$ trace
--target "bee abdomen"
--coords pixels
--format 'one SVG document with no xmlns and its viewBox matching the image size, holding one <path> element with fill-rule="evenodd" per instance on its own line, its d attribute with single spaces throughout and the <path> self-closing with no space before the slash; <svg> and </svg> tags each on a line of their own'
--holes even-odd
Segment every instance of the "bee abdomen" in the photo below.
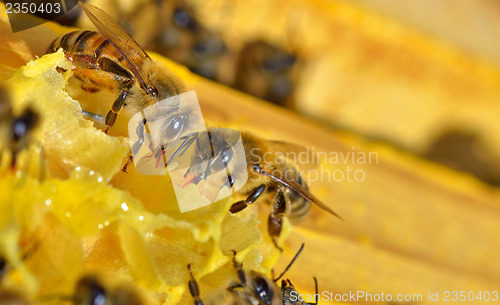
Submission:
<svg viewBox="0 0 500 305">
<path fill-rule="evenodd" d="M 60 36 L 52 42 L 49 48 L 48 52 L 53 52 L 58 50 L 56 49 L 62 48 L 69 53 L 73 53 L 78 46 L 79 45 L 85 44 L 88 39 L 92 36 L 97 35 L 97 33 L 92 31 L 86 30 L 76 30 L 78 31 L 73 31 Z M 80 46 L 80 50 L 82 47 Z"/>
<path fill-rule="evenodd" d="M 54 40 L 48 49 L 48 53 L 57 51 L 57 49 L 61 48 L 70 56 L 76 54 L 83 54 L 91 56 L 95 58 L 99 58 L 105 54 L 106 57 L 115 59 L 119 63 L 122 56 L 114 46 L 107 39 L 97 32 L 89 30 L 77 30 L 63 35 Z"/>
<path fill-rule="evenodd" d="M 306 199 L 301 197 L 301 198 L 292 203 L 291 208 L 291 210 L 289 218 L 293 225 L 301 222 L 307 218 L 311 209 L 311 203 L 307 200 Z"/>
<path fill-rule="evenodd" d="M 311 207 L 311 202 L 310 202 L 299 194 L 293 191 L 292 191 L 290 195 L 291 209 L 289 218 L 293 225 L 301 222 L 307 218 L 309 214 Z M 296 181 L 298 184 L 302 186 L 305 190 L 309 189 L 307 184 L 301 174 L 297 172 Z"/>
</svg>

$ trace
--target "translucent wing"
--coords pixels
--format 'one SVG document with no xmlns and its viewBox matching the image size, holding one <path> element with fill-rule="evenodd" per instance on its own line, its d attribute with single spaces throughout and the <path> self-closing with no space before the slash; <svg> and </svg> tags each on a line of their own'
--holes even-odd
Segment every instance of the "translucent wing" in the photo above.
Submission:
<svg viewBox="0 0 500 305">
<path fill-rule="evenodd" d="M 276 140 L 269 140 L 271 150 L 278 156 L 282 156 L 303 170 L 315 170 L 320 163 L 321 159 L 319 154 L 312 148 L 308 147 L 304 147 L 303 145 L 292 143 Z"/>
<path fill-rule="evenodd" d="M 146 76 L 141 68 L 144 61 L 152 59 L 147 54 L 127 32 L 106 13 L 99 8 L 90 4 L 79 3 L 85 13 L 100 32 L 121 54 L 124 57 L 131 67 L 134 75 L 144 90 L 149 93 L 152 87 L 148 77 Z"/>
<path fill-rule="evenodd" d="M 318 199 L 312 194 L 302 186 L 296 182 L 285 178 L 281 178 L 274 175 L 266 171 L 259 166 L 254 166 L 255 170 L 259 173 L 266 176 L 279 183 L 291 189 L 296 192 L 301 196 L 311 202 L 317 205 L 324 210 L 333 215 L 343 220 L 339 215 L 326 205 Z"/>
</svg>

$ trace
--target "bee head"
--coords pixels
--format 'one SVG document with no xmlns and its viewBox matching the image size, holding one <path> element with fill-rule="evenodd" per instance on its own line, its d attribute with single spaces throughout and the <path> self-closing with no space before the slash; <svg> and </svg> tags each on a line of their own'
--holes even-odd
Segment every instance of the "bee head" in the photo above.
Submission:
<svg viewBox="0 0 500 305">
<path fill-rule="evenodd" d="M 83 305 L 106 305 L 108 302 L 108 298 L 107 293 L 105 289 L 98 279 L 93 276 L 84 276 L 77 282 L 73 299 L 74 304 Z"/>
<path fill-rule="evenodd" d="M 184 87 L 180 79 L 175 75 L 167 68 L 163 65 L 152 61 L 149 61 L 144 64 L 143 70 L 147 71 L 147 76 L 151 83 L 150 87 L 144 90 L 146 95 L 151 99 L 155 99 L 156 101 L 160 101 L 165 99 L 171 97 L 178 95 L 183 92 Z"/>
<path fill-rule="evenodd" d="M 11 142 L 12 147 L 11 147 L 14 154 L 18 152 L 26 146 L 29 141 L 30 136 L 34 127 L 36 127 L 40 120 L 39 114 L 29 108 L 28 108 L 19 116 L 13 119 L 10 125 L 9 132 L 9 138 Z"/>
<path fill-rule="evenodd" d="M 280 297 L 279 293 L 278 288 L 271 280 L 256 272 L 251 272 L 251 280 L 250 287 L 253 297 L 257 300 L 259 305 L 263 305 L 280 304 Z"/>
</svg>

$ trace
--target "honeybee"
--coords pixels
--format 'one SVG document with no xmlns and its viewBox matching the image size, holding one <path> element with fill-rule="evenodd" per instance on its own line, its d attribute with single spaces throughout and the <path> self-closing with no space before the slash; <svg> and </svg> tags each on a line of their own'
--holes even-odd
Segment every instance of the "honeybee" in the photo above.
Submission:
<svg viewBox="0 0 500 305">
<path fill-rule="evenodd" d="M 309 192 L 307 183 L 300 173 L 298 168 L 291 161 L 284 158 L 282 152 L 289 149 L 293 146 L 279 141 L 267 141 L 254 136 L 247 132 L 240 132 L 227 128 L 212 128 L 207 131 L 199 134 L 191 159 L 190 167 L 186 171 L 181 187 L 185 187 L 191 184 L 197 184 L 203 179 L 227 169 L 229 174 L 227 178 L 231 187 L 244 174 L 248 173 L 248 179 L 244 186 L 236 192 L 247 198 L 233 204 L 230 209 L 231 213 L 236 213 L 244 209 L 262 197 L 268 199 L 272 206 L 268 221 L 268 232 L 277 248 L 283 250 L 277 243 L 277 238 L 281 233 L 284 217 L 288 218 L 292 224 L 296 224 L 304 220 L 308 215 L 313 203 L 329 213 L 341 219 L 343 219 L 326 205 Z M 246 168 L 241 168 L 241 160 L 234 162 L 233 157 L 237 155 L 234 150 L 235 144 L 240 138 L 240 134 L 245 154 Z M 199 147 L 211 147 L 211 149 L 199 149 Z M 201 143 L 205 141 L 210 141 L 210 143 Z M 182 142 L 181 147 L 186 145 Z"/>
<path fill-rule="evenodd" d="M 148 47 L 188 67 L 191 71 L 209 79 L 218 81 L 224 83 L 228 83 L 232 78 L 232 72 L 229 72 L 234 63 L 233 57 L 227 45 L 219 35 L 205 27 L 199 22 L 194 10 L 185 0 L 178 0 L 174 1 L 162 1 L 160 7 L 162 14 L 161 20 L 163 21 L 158 31 L 154 36 Z"/>
<path fill-rule="evenodd" d="M 118 287 L 110 291 L 105 288 L 105 287 L 97 277 L 93 275 L 85 275 L 80 278 L 76 284 L 75 288 L 74 295 L 70 298 L 74 305 L 95 305 L 99 304 L 120 305 L 140 305 L 145 304 L 139 295 L 133 290 L 127 287 Z"/>
<path fill-rule="evenodd" d="M 241 91 L 246 92 L 254 96 L 279 105 L 293 107 L 293 96 L 295 84 L 298 80 L 299 68 L 300 64 L 297 56 L 281 48 L 261 40 L 258 40 L 245 44 L 239 53 L 235 69 L 235 79 L 233 87 Z"/>
<path fill-rule="evenodd" d="M 66 56 L 76 67 L 73 71 L 73 78 L 79 81 L 83 90 L 92 94 L 104 88 L 118 91 L 119 94 L 105 118 L 105 132 L 107 133 L 114 123 L 120 110 L 125 107 L 135 113 L 156 102 L 172 96 L 178 95 L 183 89 L 183 85 L 177 77 L 167 69 L 156 64 L 128 33 L 122 28 L 108 15 L 102 10 L 92 5 L 79 2 L 82 9 L 99 31 L 81 30 L 71 32 L 61 36 L 51 43 L 48 52 L 53 52 L 60 48 L 64 50 Z"/>
<path fill-rule="evenodd" d="M 39 300 L 44 302 L 67 301 L 75 305 L 142 305 L 146 303 L 133 288 L 125 286 L 119 286 L 113 289 L 108 289 L 97 276 L 89 274 L 80 277 L 75 285 L 75 287 L 72 295 L 67 296 L 55 295 L 50 295 L 42 296 Z"/>
<path fill-rule="evenodd" d="M 18 154 L 25 149 L 28 145 L 32 143 L 32 136 L 33 132 L 40 122 L 40 116 L 35 110 L 28 106 L 21 114 L 17 115 L 13 113 L 10 96 L 5 87 L 0 86 L 0 137 L 0 160 L 3 156 L 5 151 L 10 152 L 11 164 L 11 168 L 14 168 L 16 164 Z"/>
<path fill-rule="evenodd" d="M 199 293 L 199 287 L 192 273 L 190 264 L 188 268 L 190 274 L 189 289 L 192 296 L 193 296 L 195 305 L 229 304 L 240 305 L 248 304 L 255 305 L 283 305 L 280 298 L 280 290 L 274 282 L 264 275 L 254 271 L 244 271 L 241 264 L 239 264 L 234 258 L 233 263 L 236 269 L 239 283 L 233 283 L 226 289 L 220 289 L 204 302 L 202 300 Z"/>
<path fill-rule="evenodd" d="M 303 244 L 299 251 L 279 278 L 273 280 L 263 274 L 253 271 L 244 271 L 242 263 L 237 262 L 236 257 L 236 253 L 233 249 L 233 266 L 236 271 L 238 282 L 233 282 L 225 289 L 221 289 L 217 291 L 207 299 L 205 304 L 201 299 L 198 285 L 194 277 L 191 269 L 191 265 L 187 265 L 190 277 L 189 284 L 190 293 L 194 300 L 195 305 L 227 304 L 240 305 L 250 304 L 251 305 L 303 305 L 308 303 L 298 301 L 294 301 L 293 296 L 298 294 L 295 288 L 289 280 L 283 280 L 281 290 L 275 283 L 291 266 L 303 249 Z M 316 288 L 317 293 L 317 283 L 315 279 Z"/>
</svg>

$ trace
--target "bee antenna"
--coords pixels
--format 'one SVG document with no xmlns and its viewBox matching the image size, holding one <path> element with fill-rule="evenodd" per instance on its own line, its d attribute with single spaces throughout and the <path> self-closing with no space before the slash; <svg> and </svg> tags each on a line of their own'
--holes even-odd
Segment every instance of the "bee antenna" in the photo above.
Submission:
<svg viewBox="0 0 500 305">
<path fill-rule="evenodd" d="M 319 294 L 318 287 L 318 282 L 316 277 L 313 277 L 315 284 L 315 302 L 313 303 L 307 303 L 305 304 L 312 305 L 318 305 L 318 298 Z"/>
<path fill-rule="evenodd" d="M 291 267 L 298 257 L 304 248 L 305 244 L 303 242 L 300 248 L 297 252 L 294 257 L 285 269 L 285 270 L 279 275 L 280 276 L 272 281 L 276 282 L 283 277 L 286 273 Z"/>
</svg>

